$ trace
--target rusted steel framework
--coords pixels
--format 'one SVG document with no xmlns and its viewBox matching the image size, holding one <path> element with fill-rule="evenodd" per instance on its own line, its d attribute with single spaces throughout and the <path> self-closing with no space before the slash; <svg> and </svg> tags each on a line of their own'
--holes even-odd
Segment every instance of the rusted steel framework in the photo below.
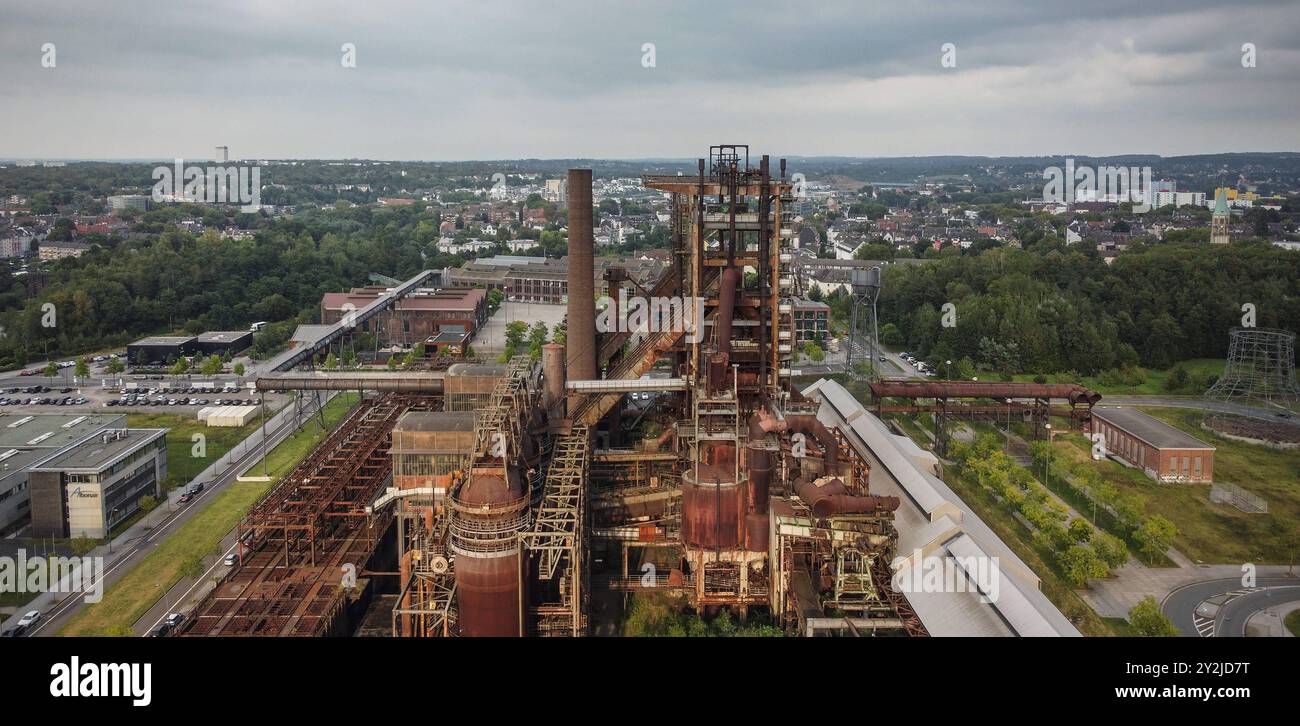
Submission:
<svg viewBox="0 0 1300 726">
<path fill-rule="evenodd" d="M 1002 382 L 924 381 L 890 379 L 870 383 L 869 387 L 875 399 L 894 398 L 918 399 L 965 398 L 1066 400 L 1073 405 L 1094 406 L 1101 398 L 1101 394 L 1076 384 L 1049 384 Z"/>
<path fill-rule="evenodd" d="M 346 635 L 347 612 L 353 605 L 363 606 L 370 593 L 364 574 L 391 520 L 391 513 L 366 514 L 365 507 L 382 489 L 392 475 L 387 443 L 393 424 L 404 411 L 429 405 L 427 398 L 388 396 L 363 401 L 311 455 L 292 470 L 250 513 L 238 527 L 241 562 L 196 608 L 184 635 L 271 636 Z"/>
<path fill-rule="evenodd" d="M 587 491 L 590 430 L 578 424 L 569 434 L 556 439 L 546 477 L 542 500 L 535 517 L 533 529 L 519 534 L 540 587 L 546 587 L 548 594 L 533 609 L 537 635 L 586 635 L 589 592 L 589 574 L 585 553 L 588 548 L 588 524 Z"/>
<path fill-rule="evenodd" d="M 456 603 L 456 583 L 453 559 L 448 549 L 448 521 L 444 518 L 437 519 L 432 528 L 425 528 L 423 515 L 398 512 L 398 536 L 402 551 L 411 553 L 412 566 L 410 575 L 404 583 L 393 612 L 393 636 L 398 637 L 451 637 L 459 634 Z"/>
<path fill-rule="evenodd" d="M 876 414 L 907 412 L 914 413 L 930 412 L 933 416 L 936 456 L 947 457 L 949 440 L 947 423 L 949 419 L 1005 421 L 1009 424 L 1013 414 L 1033 426 L 1033 438 L 1044 439 L 1050 415 L 1057 415 L 1082 423 L 1090 421 L 1092 408 L 1101 398 L 1101 394 L 1076 384 L 1047 384 L 1004 382 L 926 381 L 890 379 L 868 384 L 874 398 Z M 999 401 L 999 405 L 975 403 L 963 399 L 988 399 Z M 886 399 L 905 399 L 911 403 L 903 405 L 885 403 Z M 1068 408 L 1050 406 L 1053 399 L 1067 402 Z"/>
</svg>

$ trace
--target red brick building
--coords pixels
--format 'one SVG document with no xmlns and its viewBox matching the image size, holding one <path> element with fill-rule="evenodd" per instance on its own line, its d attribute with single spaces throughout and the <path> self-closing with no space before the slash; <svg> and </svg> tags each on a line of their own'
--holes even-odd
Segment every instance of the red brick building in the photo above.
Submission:
<svg viewBox="0 0 1300 726">
<path fill-rule="evenodd" d="M 1209 483 L 1213 481 L 1215 447 L 1139 411 L 1128 408 L 1093 408 L 1092 413 L 1092 431 L 1103 435 L 1107 454 L 1130 464 L 1156 480 L 1194 483 Z"/>
<path fill-rule="evenodd" d="M 359 324 L 360 333 L 374 333 L 380 346 L 413 346 L 446 333 L 464 334 L 470 337 L 488 320 L 486 290 L 474 288 L 453 289 L 421 289 L 398 301 L 393 308 Z M 388 288 L 372 286 L 354 289 L 345 293 L 326 293 L 321 300 L 321 324 L 338 323 L 348 311 L 359 311 L 377 299 Z"/>
</svg>

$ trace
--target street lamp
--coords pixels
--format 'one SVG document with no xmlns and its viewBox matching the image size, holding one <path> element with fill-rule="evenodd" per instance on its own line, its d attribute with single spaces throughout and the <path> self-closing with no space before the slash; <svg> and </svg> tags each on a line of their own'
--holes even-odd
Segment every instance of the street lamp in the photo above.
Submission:
<svg viewBox="0 0 1300 726">
<path fill-rule="evenodd" d="M 951 360 L 945 360 L 946 370 L 945 375 L 948 380 L 952 380 L 951 370 L 952 362 Z"/>
<path fill-rule="evenodd" d="M 1048 442 L 1047 455 L 1045 459 L 1044 477 L 1043 481 L 1045 486 L 1047 486 L 1050 480 L 1050 462 L 1052 454 L 1051 437 L 1051 431 L 1052 427 L 1050 423 L 1046 423 L 1045 426 L 1048 436 Z"/>
</svg>

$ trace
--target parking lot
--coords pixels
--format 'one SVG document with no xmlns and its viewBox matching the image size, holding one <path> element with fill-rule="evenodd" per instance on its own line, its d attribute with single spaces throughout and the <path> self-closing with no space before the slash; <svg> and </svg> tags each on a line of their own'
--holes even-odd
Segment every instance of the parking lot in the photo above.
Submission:
<svg viewBox="0 0 1300 726">
<path fill-rule="evenodd" d="M 121 387 L 85 386 L 77 387 L 62 385 L 55 381 L 53 385 L 37 384 L 26 386 L 0 388 L 0 410 L 16 409 L 31 412 L 53 412 L 57 410 L 93 410 L 134 407 L 183 409 L 187 407 L 257 405 L 261 399 L 246 388 L 241 388 L 232 383 L 222 386 L 186 386 L 182 383 L 162 382 L 154 386 Z"/>
</svg>

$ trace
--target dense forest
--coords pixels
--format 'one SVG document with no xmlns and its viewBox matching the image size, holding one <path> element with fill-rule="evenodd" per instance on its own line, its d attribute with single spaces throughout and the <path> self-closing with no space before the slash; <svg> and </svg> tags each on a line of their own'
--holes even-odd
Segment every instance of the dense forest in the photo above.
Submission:
<svg viewBox="0 0 1300 726">
<path fill-rule="evenodd" d="M 1230 328 L 1241 325 L 1243 304 L 1254 304 L 1258 326 L 1300 330 L 1300 254 L 1263 243 L 1236 243 L 1226 246 L 1187 244 L 1137 245 L 1108 265 L 1094 252 L 1077 248 L 990 249 L 978 254 L 953 255 L 920 265 L 891 267 L 885 276 L 878 304 L 882 342 L 901 346 L 933 360 L 966 358 L 984 370 L 1043 373 L 1074 371 L 1084 375 L 1136 366 L 1163 369 L 1182 359 L 1226 356 Z M 944 304 L 952 302 L 952 327 L 944 327 Z"/>
<path fill-rule="evenodd" d="M 287 220 L 262 219 L 255 239 L 229 240 L 210 230 L 197 236 L 168 225 L 159 233 L 108 240 L 78 258 L 65 259 L 50 266 L 47 284 L 33 297 L 26 296 L 27 283 L 0 266 L 0 294 L 5 310 L 0 316 L 5 335 L 0 341 L 0 366 L 23 365 L 28 361 L 119 346 L 139 336 L 163 332 L 244 329 L 253 321 L 284 321 L 261 333 L 255 343 L 257 353 L 271 351 L 286 340 L 296 322 L 315 322 L 322 293 L 365 284 L 371 271 L 404 278 L 431 266 L 460 265 L 461 257 L 435 255 L 430 241 L 437 241 L 437 211 L 419 206 L 384 209 L 361 207 L 306 213 Z M 47 303 L 54 304 L 54 327 L 45 327 Z M 179 214 L 180 208 L 170 208 L 159 213 Z"/>
</svg>

